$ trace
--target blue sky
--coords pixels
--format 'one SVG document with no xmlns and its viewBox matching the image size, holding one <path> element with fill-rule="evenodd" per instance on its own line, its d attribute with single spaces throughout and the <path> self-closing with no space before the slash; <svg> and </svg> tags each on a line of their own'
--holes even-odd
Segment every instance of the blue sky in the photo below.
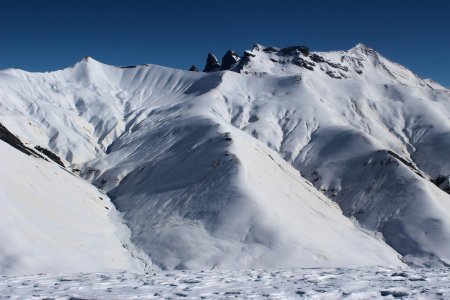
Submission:
<svg viewBox="0 0 450 300">
<path fill-rule="evenodd" d="M 220 58 L 229 48 L 240 52 L 251 47 L 255 42 L 270 46 L 308 45 L 313 51 L 336 50 L 348 49 L 360 42 L 372 47 L 388 58 L 404 65 L 423 77 L 430 77 L 450 88 L 450 1 L 443 0 L 411 1 L 365 1 L 361 0 L 333 1 L 266 0 L 234 1 L 193 0 L 189 1 L 150 1 L 128 0 L 124 1 L 78 0 L 51 1 L 47 0 L 0 0 L 0 68 L 14 67 L 32 71 L 48 71 L 70 66 L 87 54 L 102 62 L 115 65 L 129 65 L 149 63 L 185 69 L 194 63 L 202 69 L 208 52 L 213 52 Z"/>
</svg>

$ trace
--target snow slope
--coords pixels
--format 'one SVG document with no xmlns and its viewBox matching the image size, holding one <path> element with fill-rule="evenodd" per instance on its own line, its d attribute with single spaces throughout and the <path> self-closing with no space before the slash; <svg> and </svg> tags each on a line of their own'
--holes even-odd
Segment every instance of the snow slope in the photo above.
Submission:
<svg viewBox="0 0 450 300">
<path fill-rule="evenodd" d="M 95 187 L 69 173 L 54 163 L 23 154 L 0 140 L 0 163 L 1 167 L 0 186 L 0 273 L 12 275 L 41 273 L 74 272 L 108 272 L 125 270 L 136 271 L 143 270 L 144 262 L 137 259 L 145 256 L 138 253 L 130 243 L 128 230 L 121 222 L 114 207 L 106 196 L 98 191 Z M 134 251 L 138 257 L 133 257 L 127 248 Z"/>
<path fill-rule="evenodd" d="M 185 125 L 181 122 L 176 122 L 184 129 L 174 128 L 170 132 L 183 131 L 183 139 L 174 137 L 176 143 L 169 148 L 161 150 L 156 158 L 139 159 L 140 163 L 110 194 L 132 230 L 132 241 L 151 255 L 153 262 L 165 269 L 207 269 L 213 267 L 228 269 L 252 268 L 256 266 L 268 268 L 299 266 L 362 265 L 372 264 L 399 263 L 396 253 L 368 234 L 361 231 L 349 220 L 343 217 L 340 210 L 299 176 L 298 172 L 288 164 L 279 159 L 277 153 L 269 150 L 261 143 L 230 126 L 223 128 L 207 119 Z M 159 147 L 164 146 L 163 142 L 155 141 Z"/>
<path fill-rule="evenodd" d="M 156 265 L 164 269 L 246 268 L 263 267 L 399 265 L 398 252 L 411 264 L 432 265 L 450 262 L 450 196 L 430 181 L 450 174 L 450 166 L 446 154 L 449 148 L 449 91 L 420 78 L 405 68 L 389 61 L 371 49 L 361 44 L 347 51 L 305 54 L 293 49 L 275 49 L 257 45 L 232 68 L 238 72 L 225 71 L 206 73 L 190 72 L 149 65 L 125 68 L 109 66 L 88 58 L 67 69 L 49 73 L 32 73 L 11 69 L 0 71 L 0 122 L 26 142 L 47 147 L 61 157 L 70 170 L 107 192 L 130 228 L 132 242 L 148 254 Z"/>
<path fill-rule="evenodd" d="M 254 49 L 255 65 L 251 62 L 242 70 L 263 78 L 264 84 L 257 84 L 257 80 L 240 80 L 237 75 L 226 77 L 233 83 L 221 86 L 224 97 L 234 100 L 230 106 L 230 119 L 238 127 L 258 138 L 277 151 L 319 189 L 338 203 L 347 216 L 356 218 L 364 228 L 381 232 L 388 243 L 405 256 L 406 261 L 416 264 L 427 264 L 438 261 L 449 262 L 449 236 L 450 197 L 431 182 L 440 176 L 446 177 L 450 174 L 448 156 L 449 109 L 450 93 L 444 89 L 436 90 L 405 68 L 389 61 L 374 51 L 361 44 L 346 52 L 319 53 L 327 63 L 316 63 L 314 72 L 305 68 L 300 75 L 297 64 L 278 64 L 267 70 L 268 64 L 262 63 L 278 55 Z M 340 79 L 326 73 L 330 68 L 342 75 Z M 287 74 L 275 77 L 267 74 Z"/>
</svg>

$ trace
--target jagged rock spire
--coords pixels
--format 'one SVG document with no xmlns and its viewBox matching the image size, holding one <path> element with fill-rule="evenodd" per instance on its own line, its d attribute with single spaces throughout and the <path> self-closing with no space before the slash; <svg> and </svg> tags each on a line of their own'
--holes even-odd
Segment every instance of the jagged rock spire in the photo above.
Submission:
<svg viewBox="0 0 450 300">
<path fill-rule="evenodd" d="M 189 68 L 189 71 L 198 72 L 199 72 L 199 70 L 196 66 L 195 64 L 193 65 Z"/>
<path fill-rule="evenodd" d="M 240 57 L 236 54 L 236 52 L 232 50 L 228 50 L 224 56 L 223 55 L 221 69 L 224 70 L 229 70 L 235 63 L 239 61 Z"/>
<path fill-rule="evenodd" d="M 218 71 L 221 69 L 221 65 L 219 64 L 217 59 L 215 55 L 211 53 L 208 53 L 208 55 L 205 67 L 203 71 L 204 72 L 211 72 Z"/>
</svg>

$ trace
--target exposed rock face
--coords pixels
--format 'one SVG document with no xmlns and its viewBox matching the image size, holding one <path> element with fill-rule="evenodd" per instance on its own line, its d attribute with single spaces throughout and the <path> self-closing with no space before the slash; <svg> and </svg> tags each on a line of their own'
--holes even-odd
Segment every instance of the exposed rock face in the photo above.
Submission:
<svg viewBox="0 0 450 300">
<path fill-rule="evenodd" d="M 269 53 L 276 53 L 280 51 L 280 49 L 275 47 L 267 47 L 263 49 L 264 52 Z"/>
<path fill-rule="evenodd" d="M 308 56 L 310 52 L 309 53 L 309 48 L 306 46 L 290 46 L 292 47 L 288 47 L 280 49 L 279 51 L 281 55 L 292 55 L 298 52 L 302 53 L 304 56 Z"/>
<path fill-rule="evenodd" d="M 450 176 L 446 176 L 440 175 L 435 179 L 431 181 L 444 191 L 450 194 Z"/>
<path fill-rule="evenodd" d="M 236 52 L 232 50 L 228 50 L 222 59 L 222 64 L 221 69 L 224 70 L 228 70 L 236 63 L 240 60 L 240 58 L 236 53 Z"/>
<path fill-rule="evenodd" d="M 312 67 L 316 65 L 312 62 L 310 62 L 300 57 L 298 57 L 298 58 L 292 61 L 292 63 L 299 66 L 303 68 L 305 68 L 311 71 L 312 71 L 315 69 Z"/>
<path fill-rule="evenodd" d="M 248 64 L 250 62 L 251 58 L 257 56 L 247 51 L 244 51 L 244 57 L 240 59 L 238 65 L 232 70 L 236 72 L 241 72 L 242 68 Z"/>
<path fill-rule="evenodd" d="M 314 61 L 327 63 L 332 67 L 342 69 L 341 65 L 332 63 L 324 60 L 323 58 L 316 54 L 310 54 L 309 48 L 306 46 L 293 46 L 284 48 L 270 47 L 265 47 L 255 43 L 253 50 L 249 51 L 244 51 L 243 57 L 240 57 L 234 50 L 228 50 L 223 57 L 220 65 L 215 56 L 209 52 L 204 72 L 213 72 L 221 70 L 229 70 L 237 72 L 241 72 L 243 67 L 249 63 L 252 57 L 256 56 L 252 51 L 257 51 L 255 52 L 261 51 L 268 54 L 268 55 L 273 54 L 281 58 L 279 60 L 272 58 L 269 60 L 282 64 L 290 62 L 300 67 L 313 71 L 315 65 Z M 332 75 L 333 78 L 340 78 L 343 76 L 335 75 L 337 76 Z M 290 59 L 289 57 L 294 57 Z"/>
<path fill-rule="evenodd" d="M 199 69 L 195 66 L 197 65 L 192 65 L 189 69 L 189 71 L 198 72 L 199 72 Z"/>
<path fill-rule="evenodd" d="M 325 62 L 325 59 L 321 56 L 317 54 L 314 53 L 310 55 L 310 59 L 315 62 L 318 63 Z"/>
<path fill-rule="evenodd" d="M 255 57 L 256 55 L 246 50 L 244 52 L 244 57 Z"/>
<path fill-rule="evenodd" d="M 207 59 L 205 67 L 203 71 L 204 72 L 213 72 L 221 70 L 221 65 L 219 64 L 217 59 L 215 55 L 211 53 L 209 53 Z"/>
<path fill-rule="evenodd" d="M 47 159 L 33 149 L 28 147 L 17 137 L 13 134 L 5 127 L 0 123 L 0 140 L 1 140 L 25 154 L 46 160 L 47 161 L 49 160 Z M 65 169 L 64 164 L 58 156 L 49 150 L 40 146 L 35 146 L 36 150 L 42 153 Z"/>
<path fill-rule="evenodd" d="M 21 140 L 14 135 L 5 127 L 0 123 L 0 140 L 2 140 L 18 150 L 28 155 L 37 156 L 35 157 L 43 158 L 42 156 L 37 153 L 32 149 L 29 148 L 24 145 Z"/>
<path fill-rule="evenodd" d="M 309 57 L 311 60 L 317 63 L 325 63 L 334 68 L 340 69 L 346 72 L 348 71 L 348 67 L 342 65 L 338 63 L 334 63 L 330 61 L 326 60 L 321 56 L 317 54 L 314 53 L 309 56 Z"/>
<path fill-rule="evenodd" d="M 35 149 L 42 153 L 59 165 L 64 168 L 65 167 L 59 156 L 58 156 L 51 151 L 43 147 L 39 146 L 35 146 Z"/>
</svg>

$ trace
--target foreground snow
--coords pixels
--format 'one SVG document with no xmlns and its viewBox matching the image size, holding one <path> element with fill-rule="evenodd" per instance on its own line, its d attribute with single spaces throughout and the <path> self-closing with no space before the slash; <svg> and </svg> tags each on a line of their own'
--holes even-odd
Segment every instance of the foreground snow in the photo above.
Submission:
<svg viewBox="0 0 450 300">
<path fill-rule="evenodd" d="M 384 297 L 388 299 L 400 298 L 415 299 L 445 299 L 450 297 L 450 269 L 430 269 L 360 268 L 358 269 L 286 269 L 269 272 L 261 270 L 233 271 L 216 270 L 202 271 L 176 271 L 140 274 L 123 272 L 116 273 L 40 275 L 13 277 L 0 277 L 0 299 L 167 299 L 178 299 L 182 298 L 199 299 L 225 299 L 229 298 L 252 299 L 296 299 L 300 298 L 317 299 L 378 299 Z"/>
</svg>

